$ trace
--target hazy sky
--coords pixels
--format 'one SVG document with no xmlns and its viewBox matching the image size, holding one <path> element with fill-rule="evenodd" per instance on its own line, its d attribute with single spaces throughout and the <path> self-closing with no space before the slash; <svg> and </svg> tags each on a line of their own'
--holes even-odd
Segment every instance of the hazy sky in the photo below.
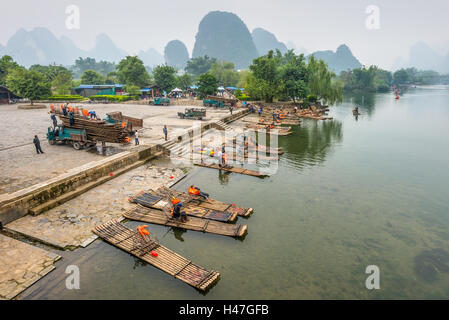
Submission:
<svg viewBox="0 0 449 320">
<path fill-rule="evenodd" d="M 262 27 L 275 34 L 279 40 L 285 43 L 291 41 L 299 48 L 304 47 L 310 52 L 318 50 L 336 49 L 342 43 L 349 45 L 355 56 L 366 65 L 375 64 L 388 69 L 398 57 L 407 58 L 410 46 L 420 40 L 425 41 L 440 53 L 447 53 L 449 49 L 449 0 L 280 0 L 267 2 L 259 0 L 147 0 L 38 0 L 3 0 L 0 22 L 0 44 L 5 45 L 9 38 L 20 28 L 28 30 L 39 26 L 48 28 L 58 37 L 64 35 L 73 40 L 80 48 L 87 49 L 93 47 L 96 34 L 105 33 L 121 48 L 131 53 L 152 47 L 163 53 L 164 47 L 169 40 L 178 39 L 184 42 L 191 54 L 200 21 L 204 15 L 213 10 L 228 11 L 237 14 L 246 24 L 251 32 L 255 27 Z M 80 8 L 80 30 L 68 30 L 65 26 L 66 19 L 65 8 L 72 3 Z M 365 23 L 368 15 L 365 11 L 368 5 L 377 5 L 380 10 L 380 30 L 367 30 Z"/>
</svg>

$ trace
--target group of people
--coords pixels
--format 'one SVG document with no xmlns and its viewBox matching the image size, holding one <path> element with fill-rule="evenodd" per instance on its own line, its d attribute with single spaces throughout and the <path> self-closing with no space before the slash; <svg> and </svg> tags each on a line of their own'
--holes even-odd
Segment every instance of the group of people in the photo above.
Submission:
<svg viewBox="0 0 449 320">
<path fill-rule="evenodd" d="M 171 202 L 173 206 L 171 213 L 173 218 L 180 221 L 181 222 L 187 222 L 188 220 L 186 213 L 182 211 L 183 205 L 179 199 L 175 197 L 172 197 Z M 188 194 L 194 196 L 198 196 L 206 200 L 209 198 L 209 194 L 202 192 L 199 188 L 194 186 L 195 185 L 191 185 L 188 189 Z"/>
</svg>

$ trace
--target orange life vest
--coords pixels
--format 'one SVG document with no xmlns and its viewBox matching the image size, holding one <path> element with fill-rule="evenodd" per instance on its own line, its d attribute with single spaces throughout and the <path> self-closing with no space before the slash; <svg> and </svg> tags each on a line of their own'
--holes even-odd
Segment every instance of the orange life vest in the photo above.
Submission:
<svg viewBox="0 0 449 320">
<path fill-rule="evenodd" d="M 188 194 L 194 195 L 198 195 L 200 192 L 200 190 L 198 189 L 189 187 L 188 192 L 190 193 Z"/>
<path fill-rule="evenodd" d="M 171 202 L 172 202 L 173 205 L 175 205 L 181 202 L 180 201 L 180 200 L 176 198 L 172 198 Z"/>
</svg>

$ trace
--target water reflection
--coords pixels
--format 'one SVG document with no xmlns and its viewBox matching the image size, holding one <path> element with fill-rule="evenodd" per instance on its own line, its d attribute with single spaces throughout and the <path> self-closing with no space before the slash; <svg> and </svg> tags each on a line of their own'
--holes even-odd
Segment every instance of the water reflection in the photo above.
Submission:
<svg viewBox="0 0 449 320">
<path fill-rule="evenodd" d="M 375 94 L 366 93 L 364 94 L 357 94 L 349 95 L 345 96 L 345 102 L 348 102 L 359 108 L 360 115 L 361 114 L 365 114 L 369 116 L 370 117 L 374 114 L 375 108 Z M 356 120 L 358 120 L 357 117 Z"/>
<path fill-rule="evenodd" d="M 231 172 L 220 170 L 218 175 L 219 181 L 221 185 L 227 185 L 229 182 L 229 176 Z"/>
<path fill-rule="evenodd" d="M 342 123 L 336 120 L 328 121 L 323 121 L 305 120 L 302 125 L 294 128 L 295 133 L 287 139 L 283 139 L 280 144 L 283 148 L 285 152 L 284 158 L 289 166 L 301 169 L 312 166 L 318 165 L 324 162 L 329 153 L 332 152 L 335 145 L 343 141 Z"/>
</svg>

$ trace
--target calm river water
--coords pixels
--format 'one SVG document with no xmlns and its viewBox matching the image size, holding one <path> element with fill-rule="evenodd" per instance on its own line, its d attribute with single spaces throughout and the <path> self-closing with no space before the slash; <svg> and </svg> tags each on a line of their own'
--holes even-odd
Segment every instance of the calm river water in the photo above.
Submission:
<svg viewBox="0 0 449 320">
<path fill-rule="evenodd" d="M 411 89 L 397 102 L 392 93 L 349 98 L 341 105 L 331 108 L 332 121 L 305 120 L 301 126 L 293 128 L 295 133 L 288 137 L 281 137 L 279 143 L 285 152 L 280 161 L 277 173 L 265 179 L 233 174 L 220 175 L 216 170 L 198 168 L 174 188 L 184 190 L 192 183 L 200 186 L 214 198 L 256 209 L 249 219 L 238 218 L 238 223 L 247 223 L 250 231 L 244 241 L 191 231 L 183 231 L 150 225 L 149 229 L 165 246 L 203 266 L 221 272 L 221 280 L 206 295 L 120 250 L 99 240 L 86 248 L 63 254 L 65 258 L 57 263 L 57 269 L 26 292 L 26 299 L 422 299 L 449 299 L 449 89 L 441 87 Z M 81 271 L 81 290 L 65 289 L 65 267 L 69 264 L 78 264 Z M 380 268 L 380 290 L 366 290 L 366 268 L 371 264 Z M 362 115 L 356 119 L 351 113 L 356 104 Z M 139 223 L 127 222 L 130 227 Z"/>
</svg>

